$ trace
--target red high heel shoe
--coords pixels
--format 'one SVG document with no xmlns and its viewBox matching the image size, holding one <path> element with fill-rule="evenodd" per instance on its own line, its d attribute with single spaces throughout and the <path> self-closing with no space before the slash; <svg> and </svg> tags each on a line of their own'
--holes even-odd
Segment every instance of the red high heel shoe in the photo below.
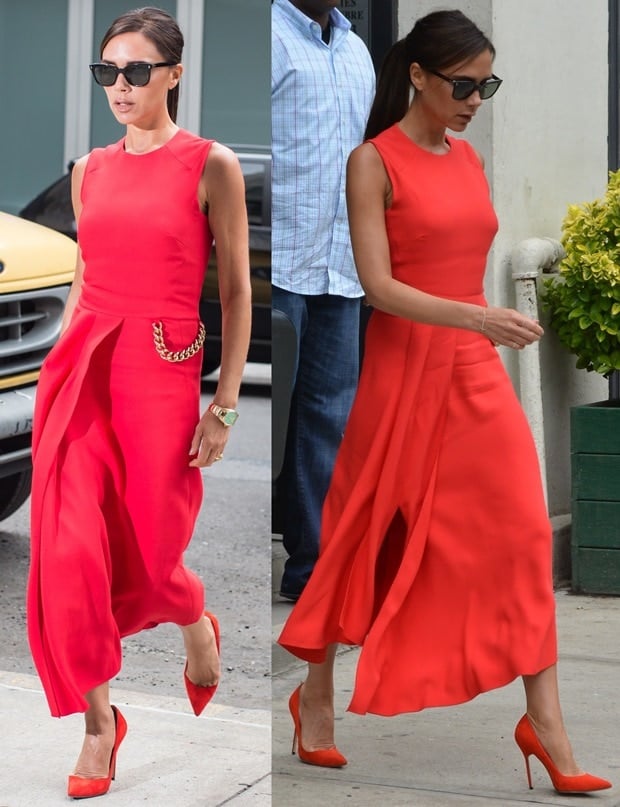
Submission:
<svg viewBox="0 0 620 807">
<path fill-rule="evenodd" d="M 575 794 L 601 790 L 613 787 L 609 781 L 586 773 L 572 776 L 563 775 L 557 768 L 539 740 L 526 713 L 518 723 L 515 730 L 515 740 L 524 756 L 529 787 L 533 790 L 529 760 L 530 755 L 536 756 L 546 769 L 557 792 L 561 794 Z"/>
<path fill-rule="evenodd" d="M 301 683 L 298 688 L 291 695 L 289 701 L 289 708 L 294 724 L 294 730 L 292 750 L 292 754 L 295 754 L 296 746 L 299 759 L 304 763 L 331 768 L 337 768 L 342 767 L 347 764 L 347 759 L 340 753 L 336 747 L 311 751 L 304 749 L 301 740 L 300 699 Z"/>
<path fill-rule="evenodd" d="M 184 671 L 184 678 L 187 694 L 195 715 L 199 716 L 213 697 L 218 686 L 217 683 L 211 686 L 202 686 L 195 684 L 189 679 L 187 673 L 188 665 L 187 660 Z M 220 653 L 220 630 L 217 618 L 209 612 L 205 611 L 203 616 L 209 619 L 213 626 L 218 654 Z"/>
<path fill-rule="evenodd" d="M 100 796 L 106 794 L 110 788 L 111 782 L 115 778 L 116 760 L 118 749 L 127 732 L 127 724 L 122 714 L 116 707 L 112 705 L 112 709 L 114 714 L 116 731 L 114 744 L 111 755 L 108 773 L 108 777 L 93 778 L 89 778 L 71 774 L 68 778 L 68 796 L 75 799 L 80 799 Z"/>
</svg>

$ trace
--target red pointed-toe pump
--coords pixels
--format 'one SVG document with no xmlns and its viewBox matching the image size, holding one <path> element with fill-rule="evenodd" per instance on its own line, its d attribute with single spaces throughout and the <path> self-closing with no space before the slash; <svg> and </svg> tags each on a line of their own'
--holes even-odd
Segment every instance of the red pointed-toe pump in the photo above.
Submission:
<svg viewBox="0 0 620 807">
<path fill-rule="evenodd" d="M 201 686 L 193 683 L 189 678 L 187 674 L 188 665 L 186 660 L 184 672 L 184 678 L 186 690 L 195 715 L 199 716 L 213 697 L 218 686 L 218 683 L 211 686 Z M 213 626 L 218 654 L 220 653 L 220 630 L 217 618 L 209 612 L 205 611 L 203 616 L 211 621 Z"/>
<path fill-rule="evenodd" d="M 554 788 L 559 794 L 574 794 L 591 792 L 606 789 L 612 787 L 611 783 L 604 779 L 587 773 L 571 776 L 564 775 L 557 768 L 539 740 L 526 713 L 518 723 L 515 730 L 515 740 L 524 756 L 529 787 L 533 790 L 529 760 L 531 755 L 535 756 L 547 770 Z"/>
<path fill-rule="evenodd" d="M 68 778 L 68 796 L 74 799 L 81 799 L 94 797 L 103 795 L 107 793 L 111 785 L 111 781 L 115 779 L 117 751 L 127 732 L 127 724 L 123 716 L 116 706 L 112 706 L 115 720 L 115 725 L 116 729 L 115 740 L 111 755 L 108 773 L 107 777 L 93 778 L 89 778 L 71 774 Z"/>
<path fill-rule="evenodd" d="M 289 701 L 289 708 L 294 724 L 294 730 L 292 752 L 294 755 L 296 749 L 299 758 L 302 762 L 313 765 L 332 768 L 344 767 L 347 763 L 347 759 L 340 753 L 336 747 L 311 751 L 305 749 L 302 744 L 301 737 L 300 704 L 300 699 L 301 683 L 298 688 L 291 695 Z"/>
</svg>

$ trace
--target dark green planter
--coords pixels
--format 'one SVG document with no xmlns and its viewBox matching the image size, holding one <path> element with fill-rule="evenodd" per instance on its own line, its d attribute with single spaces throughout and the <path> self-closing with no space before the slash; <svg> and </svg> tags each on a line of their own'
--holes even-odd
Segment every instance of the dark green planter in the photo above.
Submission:
<svg viewBox="0 0 620 807">
<path fill-rule="evenodd" d="M 571 408 L 572 523 L 572 587 L 576 592 L 620 595 L 620 401 L 603 401 L 597 403 Z"/>
</svg>

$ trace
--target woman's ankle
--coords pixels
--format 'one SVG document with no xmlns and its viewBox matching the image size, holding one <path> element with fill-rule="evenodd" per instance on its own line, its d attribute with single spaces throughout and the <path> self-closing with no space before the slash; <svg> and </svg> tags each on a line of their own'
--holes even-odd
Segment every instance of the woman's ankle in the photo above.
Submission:
<svg viewBox="0 0 620 807">
<path fill-rule="evenodd" d="M 302 686 L 300 692 L 300 700 L 306 708 L 316 708 L 328 706 L 333 709 L 334 697 L 334 691 L 333 687 L 327 687 L 323 685 L 317 685 L 307 681 Z"/>
<path fill-rule="evenodd" d="M 106 707 L 93 708 L 92 705 L 85 714 L 85 729 L 87 734 L 96 735 L 103 735 L 115 729 L 115 722 L 114 713 L 109 703 Z"/>
<path fill-rule="evenodd" d="M 192 683 L 202 686 L 212 686 L 217 684 L 221 676 L 221 663 L 218 648 L 217 635 L 215 627 L 209 618 L 203 616 L 198 622 L 186 627 L 181 627 L 187 656 L 187 676 Z"/>
</svg>

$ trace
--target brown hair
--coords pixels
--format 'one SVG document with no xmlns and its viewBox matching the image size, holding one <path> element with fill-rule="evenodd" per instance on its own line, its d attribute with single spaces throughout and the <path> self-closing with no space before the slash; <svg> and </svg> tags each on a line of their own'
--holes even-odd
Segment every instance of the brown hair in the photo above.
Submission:
<svg viewBox="0 0 620 807">
<path fill-rule="evenodd" d="M 116 18 L 103 36 L 100 47 L 100 58 L 109 41 L 116 36 L 125 33 L 141 33 L 155 45 L 161 54 L 163 60 L 175 63 L 181 63 L 184 41 L 183 35 L 175 19 L 164 10 L 154 7 L 143 7 L 125 13 Z M 167 100 L 168 111 L 172 120 L 176 123 L 179 93 L 179 83 L 168 91 Z"/>
<path fill-rule="evenodd" d="M 394 44 L 386 56 L 378 76 L 377 89 L 366 129 L 365 139 L 373 137 L 403 118 L 409 106 L 410 88 L 409 67 L 415 61 L 425 70 L 440 70 L 472 59 L 487 50 L 495 57 L 495 48 L 491 42 L 470 19 L 458 10 L 433 12 L 418 20 L 409 34 Z"/>
</svg>

